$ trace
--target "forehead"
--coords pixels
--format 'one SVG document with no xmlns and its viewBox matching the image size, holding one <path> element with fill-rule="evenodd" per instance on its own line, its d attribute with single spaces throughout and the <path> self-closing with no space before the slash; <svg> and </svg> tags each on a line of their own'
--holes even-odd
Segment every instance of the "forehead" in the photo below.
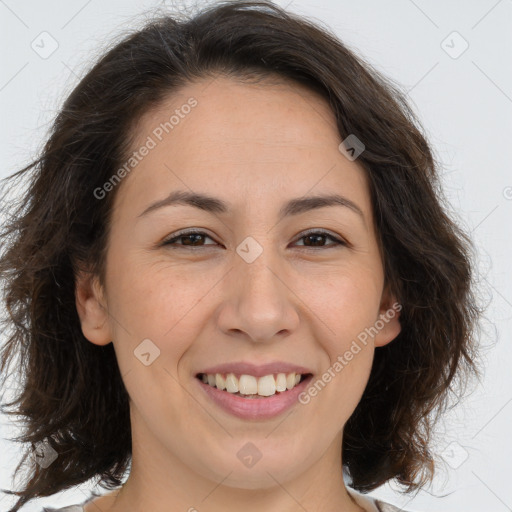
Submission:
<svg viewBox="0 0 512 512">
<path fill-rule="evenodd" d="M 135 141 L 131 149 L 136 151 L 149 143 L 152 147 L 123 182 L 125 205 L 140 209 L 150 200 L 167 194 L 177 188 L 209 193 L 244 206 L 253 198 L 261 204 L 275 204 L 276 198 L 297 197 L 311 193 L 339 192 L 347 195 L 368 213 L 371 208 L 365 171 L 357 161 L 350 161 L 341 154 L 338 148 L 341 141 L 333 112 L 325 99 L 300 84 L 276 80 L 247 83 L 228 77 L 218 76 L 188 84 L 168 97 L 158 107 L 147 113 L 136 123 Z"/>
</svg>

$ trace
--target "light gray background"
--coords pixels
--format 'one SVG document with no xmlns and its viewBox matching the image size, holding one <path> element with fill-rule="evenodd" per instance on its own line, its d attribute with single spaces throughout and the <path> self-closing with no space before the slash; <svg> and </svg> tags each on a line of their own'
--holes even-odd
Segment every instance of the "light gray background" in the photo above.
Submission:
<svg viewBox="0 0 512 512">
<path fill-rule="evenodd" d="M 510 222 L 512 218 L 512 174 L 509 169 L 512 158 L 512 0 L 435 1 L 417 0 L 369 1 L 327 0 L 287 0 L 275 2 L 296 12 L 315 18 L 333 29 L 343 41 L 404 87 L 442 163 L 445 191 L 461 221 L 472 234 L 480 255 L 481 295 L 489 304 L 482 342 L 485 346 L 485 379 L 459 408 L 450 413 L 439 427 L 438 452 L 445 462 L 431 488 L 421 491 L 414 499 L 394 492 L 395 486 L 385 486 L 371 493 L 413 511 L 502 512 L 512 509 L 512 493 L 510 484 L 512 449 L 510 430 L 512 423 L 511 349 L 512 283 L 510 272 L 512 249 Z M 0 83 L 1 131 L 1 178 L 26 164 L 42 142 L 53 116 L 64 98 L 111 39 L 122 31 L 139 26 L 151 9 L 167 4 L 148 0 L 108 0 L 30 1 L 0 0 L 1 58 Z M 0 417 L 0 488 L 11 488 L 11 474 L 18 459 L 19 447 L 3 440 L 15 434 L 5 417 Z M 27 505 L 23 510 L 39 512 L 43 505 L 60 506 L 83 501 L 91 486 L 83 486 Z M 58 43 L 58 48 L 49 56 L 38 54 L 31 45 L 43 52 L 51 49 L 51 38 L 40 34 L 45 31 Z M 0 494 L 0 510 L 4 511 L 13 500 Z M 465 43 L 469 44 L 467 50 L 457 56 Z"/>
</svg>

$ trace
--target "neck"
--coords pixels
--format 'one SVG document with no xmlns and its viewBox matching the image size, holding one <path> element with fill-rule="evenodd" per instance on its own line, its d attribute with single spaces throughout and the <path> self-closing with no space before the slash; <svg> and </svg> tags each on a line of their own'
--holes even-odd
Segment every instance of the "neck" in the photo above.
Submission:
<svg viewBox="0 0 512 512">
<path fill-rule="evenodd" d="M 337 435 L 319 459 L 305 457 L 302 466 L 284 464 L 262 454 L 262 458 L 250 469 L 244 467 L 238 459 L 219 461 L 219 467 L 192 459 L 185 446 L 163 446 L 144 421 L 132 409 L 132 459 L 130 475 L 123 487 L 115 493 L 112 506 L 107 508 L 107 512 L 139 512 L 147 510 L 154 512 L 167 512 L 177 510 L 192 512 L 222 512 L 239 509 L 245 512 L 301 512 L 305 510 L 351 512 L 364 511 L 349 494 L 344 485 L 341 460 L 342 432 Z M 279 448 L 267 444 L 267 453 L 279 453 Z M 233 439 L 228 439 L 225 451 L 230 450 Z"/>
</svg>

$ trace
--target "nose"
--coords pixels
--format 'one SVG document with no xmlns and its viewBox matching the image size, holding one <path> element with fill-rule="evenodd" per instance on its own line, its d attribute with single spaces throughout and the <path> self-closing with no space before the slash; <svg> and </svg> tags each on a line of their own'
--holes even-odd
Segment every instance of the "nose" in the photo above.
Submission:
<svg viewBox="0 0 512 512">
<path fill-rule="evenodd" d="M 295 331 L 299 324 L 299 317 L 298 308 L 301 301 L 293 291 L 293 283 L 291 283 L 291 272 L 286 269 L 285 262 L 279 262 L 276 256 L 272 255 L 270 249 L 265 249 L 257 259 L 249 263 L 237 255 L 234 262 L 234 267 L 229 274 L 228 281 L 224 289 L 224 295 L 220 311 L 217 319 L 219 328 L 227 335 L 245 338 L 253 342 L 269 342 L 276 341 L 277 336 L 283 337 L 289 335 Z"/>
</svg>

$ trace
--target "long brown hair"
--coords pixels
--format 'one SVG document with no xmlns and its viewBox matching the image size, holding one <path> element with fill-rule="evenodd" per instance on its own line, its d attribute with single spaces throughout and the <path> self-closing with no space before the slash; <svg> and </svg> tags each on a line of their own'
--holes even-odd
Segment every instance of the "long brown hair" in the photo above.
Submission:
<svg viewBox="0 0 512 512">
<path fill-rule="evenodd" d="M 352 133 L 367 146 L 358 159 L 368 175 L 376 225 L 383 258 L 386 284 L 402 304 L 400 334 L 393 342 L 376 350 L 371 374 L 362 399 L 344 428 L 343 463 L 356 490 L 367 492 L 394 478 L 412 493 L 433 478 L 434 457 L 429 448 L 432 429 L 439 414 L 446 408 L 451 393 L 459 398 L 470 375 L 478 375 L 476 337 L 479 309 L 473 293 L 471 241 L 452 219 L 441 193 L 435 159 L 418 121 L 399 88 L 351 51 L 328 31 L 267 1 L 232 1 L 213 4 L 185 20 L 161 15 L 119 42 L 100 59 L 69 95 L 57 116 L 47 142 L 37 159 L 5 180 L 12 188 L 26 179 L 27 190 L 3 212 L 9 215 L 2 232 L 1 276 L 4 282 L 6 342 L 1 351 L 0 370 L 4 385 L 8 375 L 16 375 L 21 385 L 18 396 L 2 410 L 24 418 L 23 434 L 14 440 L 29 445 L 15 472 L 26 462 L 30 473 L 22 490 L 7 493 L 20 496 L 11 512 L 15 512 L 32 498 L 51 495 L 96 477 L 108 489 L 120 486 L 131 462 L 131 438 L 128 396 L 121 377 L 112 344 L 99 347 L 84 338 L 75 306 L 74 283 L 79 268 L 97 273 L 104 283 L 104 267 L 112 203 L 119 186 L 99 200 L 94 194 L 126 160 L 138 118 L 191 80 L 221 73 L 243 80 L 251 76 L 278 76 L 320 92 L 332 108 L 342 140 Z M 59 455 L 47 470 L 30 457 L 34 448 L 45 440 Z"/>
</svg>

